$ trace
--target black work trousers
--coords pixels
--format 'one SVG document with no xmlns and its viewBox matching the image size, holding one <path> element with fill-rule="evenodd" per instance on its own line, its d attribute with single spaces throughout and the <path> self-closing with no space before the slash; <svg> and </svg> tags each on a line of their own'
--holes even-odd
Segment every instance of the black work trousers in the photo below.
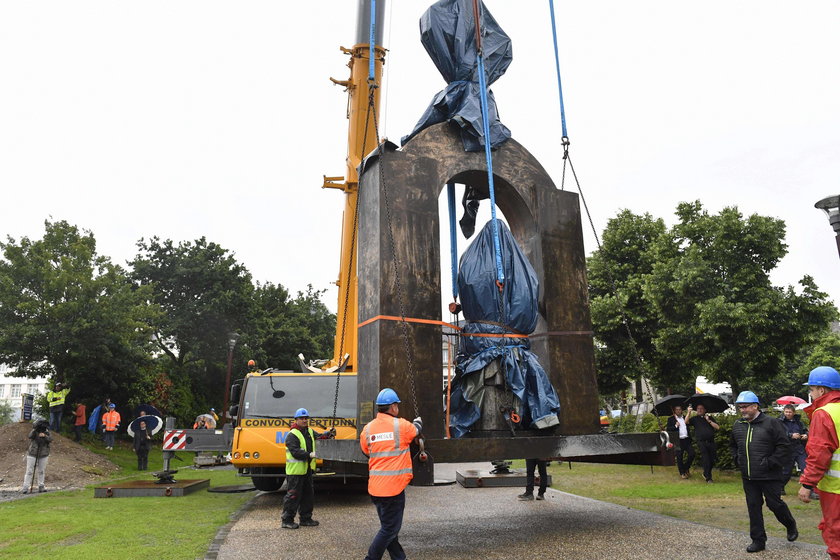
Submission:
<svg viewBox="0 0 840 560">
<path fill-rule="evenodd" d="M 149 449 L 142 448 L 137 450 L 136 451 L 138 462 L 138 470 L 144 471 L 148 469 L 148 461 Z"/>
<path fill-rule="evenodd" d="M 714 440 L 698 440 L 698 445 L 700 452 L 704 479 L 708 481 L 712 480 L 712 469 L 717 459 L 716 450 L 716 445 Z"/>
<path fill-rule="evenodd" d="M 283 503 L 282 521 L 290 523 L 294 521 L 295 516 L 299 511 L 300 521 L 307 521 L 312 519 L 314 504 L 313 472 L 303 475 L 287 475 L 286 478 L 287 489 Z"/>
<path fill-rule="evenodd" d="M 539 459 L 526 459 L 526 485 L 525 494 L 533 494 L 535 483 L 535 470 L 538 469 L 539 473 L 539 488 L 538 493 L 542 495 L 546 492 L 548 478 L 547 471 L 547 462 Z"/>
<path fill-rule="evenodd" d="M 681 475 L 688 473 L 689 470 L 694 460 L 696 455 L 690 438 L 680 438 L 678 446 L 675 453 L 678 470 Z"/>
<path fill-rule="evenodd" d="M 75 436 L 74 441 L 77 442 L 81 442 L 82 436 L 82 432 L 85 426 L 81 425 L 74 425 L 74 434 Z"/>
<path fill-rule="evenodd" d="M 781 498 L 781 493 L 786 481 L 776 480 L 754 480 L 742 479 L 750 522 L 750 536 L 753 541 L 766 542 L 767 538 L 764 525 L 762 505 L 766 501 L 768 508 L 772 511 L 779 522 L 788 529 L 795 527 L 796 523 L 787 505 Z"/>
<path fill-rule="evenodd" d="M 393 497 L 383 497 L 371 496 L 372 501 L 376 508 L 380 523 L 380 528 L 369 548 L 365 560 L 380 560 L 387 549 L 392 560 L 406 560 L 406 555 L 398 540 L 398 536 L 401 528 L 405 506 L 405 491 Z"/>
</svg>

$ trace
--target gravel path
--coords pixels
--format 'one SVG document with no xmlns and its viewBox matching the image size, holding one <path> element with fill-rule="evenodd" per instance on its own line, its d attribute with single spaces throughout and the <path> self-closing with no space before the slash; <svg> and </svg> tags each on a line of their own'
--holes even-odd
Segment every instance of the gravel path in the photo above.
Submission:
<svg viewBox="0 0 840 560">
<path fill-rule="evenodd" d="M 481 560 L 567 558 L 618 560 L 662 559 L 672 557 L 682 560 L 718 558 L 734 559 L 791 560 L 826 558 L 825 547 L 770 538 L 766 552 L 748 555 L 744 549 L 750 541 L 746 533 L 701 525 L 581 497 L 549 489 L 544 502 L 520 502 L 515 500 L 520 488 L 495 488 L 465 489 L 455 484 L 447 486 L 408 488 L 405 518 L 400 540 L 411 559 L 477 559 Z M 375 511 L 363 489 L 320 484 L 316 491 L 315 517 L 321 524 L 318 528 L 280 529 L 281 493 L 259 493 L 243 510 L 236 521 L 221 534 L 211 556 L 220 560 L 240 560 L 244 558 L 268 558 L 284 560 L 343 560 L 363 557 L 379 525 Z M 475 465 L 436 465 L 436 476 L 454 479 L 454 469 L 475 468 Z M 777 522 L 768 511 L 767 523 Z"/>
</svg>

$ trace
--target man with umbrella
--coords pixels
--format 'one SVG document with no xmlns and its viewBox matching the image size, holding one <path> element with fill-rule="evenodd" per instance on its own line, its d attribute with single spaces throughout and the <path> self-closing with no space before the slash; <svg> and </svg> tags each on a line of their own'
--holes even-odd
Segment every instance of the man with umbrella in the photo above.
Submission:
<svg viewBox="0 0 840 560">
<path fill-rule="evenodd" d="M 813 403 L 804 410 L 811 420 L 810 429 L 810 436 L 806 445 L 807 456 L 805 469 L 800 478 L 801 487 L 798 494 L 800 500 L 808 504 L 815 485 L 819 495 L 823 517 L 818 527 L 828 548 L 828 553 L 832 560 L 840 560 L 840 373 L 832 367 L 822 366 L 811 370 L 807 384 Z"/>
<path fill-rule="evenodd" d="M 715 432 L 720 429 L 719 425 L 709 413 L 714 412 L 722 412 L 728 409 L 728 403 L 722 398 L 716 395 L 705 393 L 697 393 L 686 399 L 689 406 L 689 417 L 688 424 L 694 428 L 694 434 L 700 450 L 704 478 L 707 483 L 712 483 L 712 469 L 716 461 L 716 455 Z M 690 406 L 695 406 L 696 415 L 691 417 Z"/>
<path fill-rule="evenodd" d="M 742 472 L 742 483 L 745 495 L 750 522 L 750 535 L 752 542 L 745 550 L 750 553 L 765 550 L 767 537 L 764 525 L 762 506 L 765 501 L 779 522 L 786 528 L 788 541 L 795 541 L 798 537 L 797 524 L 788 507 L 780 496 L 785 484 L 783 477 L 783 467 L 790 459 L 790 443 L 785 429 L 777 419 L 768 416 L 760 411 L 758 397 L 752 391 L 742 391 L 735 402 L 742 417 L 735 422 L 732 429 L 731 444 L 732 454 L 736 464 Z"/>
<path fill-rule="evenodd" d="M 686 422 L 683 416 L 683 408 L 681 404 L 677 404 L 672 407 L 673 414 L 669 418 L 667 422 L 666 428 L 672 440 L 678 440 L 678 447 L 676 451 L 676 460 L 680 477 L 684 479 L 690 478 L 690 468 L 696 456 Z"/>
</svg>

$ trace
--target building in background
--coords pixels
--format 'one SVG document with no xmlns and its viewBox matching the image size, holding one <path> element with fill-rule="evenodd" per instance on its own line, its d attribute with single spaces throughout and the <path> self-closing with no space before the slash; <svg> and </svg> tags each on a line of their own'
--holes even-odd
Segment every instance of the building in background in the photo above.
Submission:
<svg viewBox="0 0 840 560">
<path fill-rule="evenodd" d="M 47 388 L 47 378 L 43 377 L 34 378 L 14 377 L 14 371 L 8 365 L 0 363 L 0 401 L 9 404 L 12 409 L 12 419 L 16 421 L 20 420 L 20 415 L 22 403 L 21 395 L 25 393 L 32 394 L 36 397 L 46 394 Z"/>
</svg>

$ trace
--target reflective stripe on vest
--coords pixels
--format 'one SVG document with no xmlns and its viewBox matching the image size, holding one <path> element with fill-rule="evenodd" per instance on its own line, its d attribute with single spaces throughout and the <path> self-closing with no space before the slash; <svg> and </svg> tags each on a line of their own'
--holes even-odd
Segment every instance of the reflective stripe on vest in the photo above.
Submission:
<svg viewBox="0 0 840 560">
<path fill-rule="evenodd" d="M 49 407 L 53 407 L 62 406 L 65 404 L 66 397 L 69 392 L 69 389 L 63 389 L 60 391 L 47 391 L 47 398 Z"/>
<path fill-rule="evenodd" d="M 368 487 L 370 495 L 380 497 L 395 496 L 401 493 L 408 484 L 413 476 L 409 446 L 412 438 L 405 441 L 401 433 L 401 422 L 407 422 L 381 413 L 378 417 L 366 425 L 362 433 L 368 445 L 369 463 L 369 483 Z"/>
<path fill-rule="evenodd" d="M 817 485 L 820 490 L 836 494 L 840 494 L 840 448 L 833 452 L 829 468 Z M 840 403 L 829 403 L 816 410 L 823 410 L 828 413 L 833 421 L 837 435 L 840 437 Z"/>
<path fill-rule="evenodd" d="M 121 419 L 119 413 L 115 411 L 111 411 L 104 414 L 102 418 L 102 423 L 104 426 L 106 431 L 115 431 L 117 426 L 120 422 Z"/>
<path fill-rule="evenodd" d="M 315 471 L 317 464 L 317 459 L 313 458 L 306 460 L 299 460 L 294 457 L 289 450 L 287 444 L 286 451 L 286 475 L 303 475 L 307 474 L 307 463 L 309 463 L 312 470 Z M 290 430 L 289 435 L 294 435 L 300 441 L 300 447 L 308 452 L 314 451 L 315 443 L 315 436 L 312 428 L 307 428 L 312 442 L 312 449 L 307 448 L 305 439 L 302 433 L 296 428 Z"/>
</svg>

